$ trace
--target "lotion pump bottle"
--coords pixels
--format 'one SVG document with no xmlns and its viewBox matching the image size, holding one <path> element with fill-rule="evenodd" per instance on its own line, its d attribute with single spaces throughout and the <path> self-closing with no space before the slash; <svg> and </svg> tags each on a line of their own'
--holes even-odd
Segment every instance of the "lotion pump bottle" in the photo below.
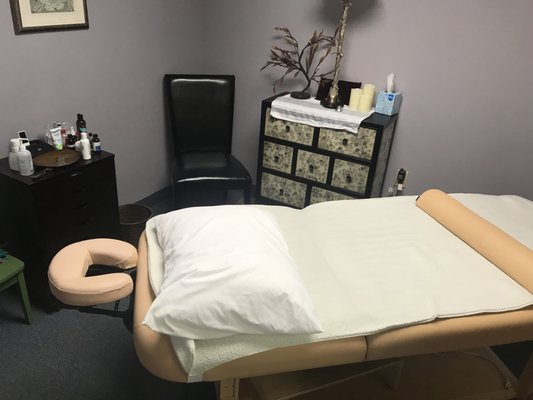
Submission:
<svg viewBox="0 0 533 400">
<path fill-rule="evenodd" d="M 20 143 L 20 150 L 16 153 L 18 162 L 19 171 L 20 175 L 25 176 L 31 176 L 34 172 L 32 157 L 31 153 L 25 148 L 30 143 Z"/>
<path fill-rule="evenodd" d="M 89 141 L 87 137 L 87 133 L 85 132 L 81 132 L 81 141 L 80 139 L 82 157 L 85 161 L 91 159 L 91 146 Z"/>
<path fill-rule="evenodd" d="M 18 161 L 17 154 L 20 148 L 20 139 L 16 138 L 18 139 L 11 139 L 10 142 L 11 146 L 11 150 L 9 154 L 9 168 L 15 171 L 19 171 Z"/>
</svg>

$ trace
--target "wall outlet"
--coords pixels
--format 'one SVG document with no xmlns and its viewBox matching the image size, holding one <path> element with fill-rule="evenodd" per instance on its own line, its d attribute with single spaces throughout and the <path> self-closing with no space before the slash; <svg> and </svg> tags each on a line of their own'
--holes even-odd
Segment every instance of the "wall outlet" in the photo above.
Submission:
<svg viewBox="0 0 533 400">
<path fill-rule="evenodd" d="M 406 187 L 408 172 L 405 168 L 400 168 L 397 173 L 395 182 L 393 186 L 388 188 L 388 192 L 389 196 L 394 196 L 401 195 L 403 191 Z"/>
<path fill-rule="evenodd" d="M 405 187 L 408 174 L 408 171 L 402 168 L 400 168 L 397 173 L 397 177 L 396 181 L 398 184 L 402 184 Z"/>
</svg>

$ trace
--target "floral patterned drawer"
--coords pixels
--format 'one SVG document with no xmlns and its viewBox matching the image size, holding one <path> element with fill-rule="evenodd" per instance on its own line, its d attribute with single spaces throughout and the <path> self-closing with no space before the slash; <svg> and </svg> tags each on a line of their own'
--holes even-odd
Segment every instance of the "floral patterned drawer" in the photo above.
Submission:
<svg viewBox="0 0 533 400">
<path fill-rule="evenodd" d="M 314 127 L 307 125 L 295 123 L 274 118 L 270 114 L 270 109 L 267 108 L 265 120 L 265 128 L 264 132 L 266 136 L 268 136 L 292 142 L 311 146 L 313 141 Z"/>
<path fill-rule="evenodd" d="M 311 189 L 310 204 L 313 204 L 327 201 L 342 200 L 348 200 L 353 199 L 352 197 L 342 194 L 327 190 L 316 187 L 312 187 Z"/>
<path fill-rule="evenodd" d="M 267 173 L 262 173 L 261 196 L 288 204 L 298 208 L 303 208 L 305 204 L 306 186 L 307 185 Z"/>
<path fill-rule="evenodd" d="M 263 165 L 264 167 L 290 174 L 291 170 L 293 154 L 293 148 L 286 146 L 266 141 L 265 140 L 263 150 Z"/>
<path fill-rule="evenodd" d="M 355 192 L 363 194 L 365 193 L 369 171 L 369 167 L 364 165 L 359 164 L 342 160 L 336 159 L 334 165 L 332 181 L 332 186 L 343 188 Z"/>
<path fill-rule="evenodd" d="M 344 131 L 321 128 L 319 132 L 319 138 L 318 147 L 322 149 L 331 151 L 337 153 L 353 156 L 368 160 L 371 160 L 375 143 L 376 135 L 376 131 L 372 129 L 360 127 L 357 134 Z"/>
<path fill-rule="evenodd" d="M 302 150 L 299 150 L 297 157 L 296 174 L 297 176 L 323 183 L 326 182 L 330 157 Z"/>
</svg>

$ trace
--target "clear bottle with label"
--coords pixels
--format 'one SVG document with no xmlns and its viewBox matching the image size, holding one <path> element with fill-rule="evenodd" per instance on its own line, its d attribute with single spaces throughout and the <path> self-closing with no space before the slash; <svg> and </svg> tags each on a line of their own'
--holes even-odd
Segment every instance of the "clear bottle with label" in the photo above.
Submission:
<svg viewBox="0 0 533 400">
<path fill-rule="evenodd" d="M 17 154 L 20 148 L 20 139 L 16 138 L 18 139 L 12 139 L 10 140 L 11 150 L 9 154 L 9 165 L 10 169 L 15 171 L 19 171 L 18 161 L 17 156 Z"/>
<path fill-rule="evenodd" d="M 21 143 L 19 151 L 16 153 L 18 162 L 19 171 L 20 175 L 25 176 L 29 176 L 34 173 L 34 169 L 31 152 L 26 149 L 29 143 Z"/>
<path fill-rule="evenodd" d="M 85 161 L 91 159 L 91 146 L 89 141 L 87 138 L 87 133 L 85 132 L 81 132 L 81 137 L 80 141 L 82 157 Z"/>
</svg>

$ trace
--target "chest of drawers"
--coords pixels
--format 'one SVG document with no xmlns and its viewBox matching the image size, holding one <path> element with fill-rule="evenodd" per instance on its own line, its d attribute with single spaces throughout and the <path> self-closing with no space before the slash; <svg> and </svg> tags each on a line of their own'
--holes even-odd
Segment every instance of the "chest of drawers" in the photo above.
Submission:
<svg viewBox="0 0 533 400">
<path fill-rule="evenodd" d="M 25 272 L 30 290 L 30 296 L 46 303 L 52 300 L 48 292 L 47 269 L 50 261 L 59 250 L 70 243 L 91 238 L 104 237 L 118 238 L 120 228 L 114 161 L 114 154 L 105 152 L 93 155 L 91 160 L 81 160 L 70 166 L 55 169 L 36 180 L 31 177 L 24 177 L 9 169 L 7 159 L 0 160 L 0 235 L 10 253 L 24 261 L 26 267 Z"/>
<path fill-rule="evenodd" d="M 262 101 L 261 126 L 258 160 L 257 191 L 257 203 L 288 205 L 297 208 L 324 201 L 358 198 L 379 197 L 381 193 L 394 134 L 397 116 L 388 116 L 375 113 L 361 123 L 357 134 L 290 122 L 273 118 L 270 114 L 271 105 L 276 96 Z"/>
</svg>

